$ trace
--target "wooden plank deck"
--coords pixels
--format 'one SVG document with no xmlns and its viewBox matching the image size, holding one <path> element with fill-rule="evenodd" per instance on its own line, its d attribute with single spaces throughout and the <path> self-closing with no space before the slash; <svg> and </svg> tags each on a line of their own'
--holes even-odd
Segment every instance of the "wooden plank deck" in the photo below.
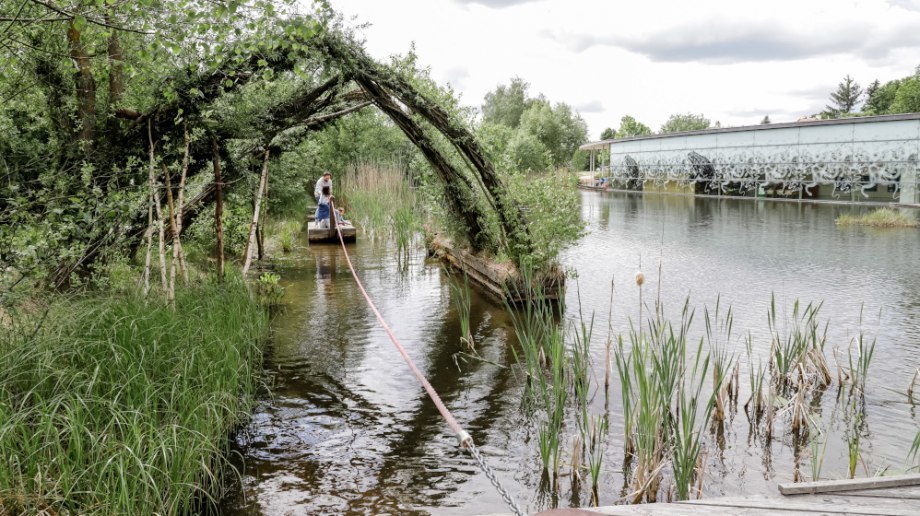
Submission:
<svg viewBox="0 0 920 516">
<path fill-rule="evenodd" d="M 683 502 L 612 506 L 580 509 L 559 509 L 538 513 L 547 516 L 567 516 L 599 514 L 635 516 L 736 516 L 749 514 L 754 516 L 829 515 L 912 516 L 920 515 L 920 474 L 911 474 L 886 477 L 780 485 L 780 492 L 794 494 L 770 496 L 754 495 L 702 499 Z"/>
<path fill-rule="evenodd" d="M 308 232 L 308 241 L 311 243 L 338 243 L 338 236 L 335 227 L 327 228 L 319 228 L 316 222 L 308 222 L 307 230 Z M 355 227 L 351 224 L 342 227 L 342 235 L 345 242 L 355 242 L 357 233 Z"/>
</svg>

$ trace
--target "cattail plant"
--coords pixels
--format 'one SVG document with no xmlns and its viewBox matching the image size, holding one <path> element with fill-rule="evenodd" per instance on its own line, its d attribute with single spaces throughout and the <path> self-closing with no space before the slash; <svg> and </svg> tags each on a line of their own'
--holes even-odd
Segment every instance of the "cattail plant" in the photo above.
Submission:
<svg viewBox="0 0 920 516">
<path fill-rule="evenodd" d="M 827 437 L 823 431 L 816 426 L 813 430 L 810 442 L 811 479 L 813 482 L 820 480 L 821 471 L 825 455 L 827 441 Z"/>
<path fill-rule="evenodd" d="M 725 418 L 725 406 L 726 398 L 730 397 L 731 387 L 730 375 L 735 359 L 728 351 L 727 347 L 730 343 L 733 323 L 733 317 L 731 307 L 729 307 L 724 319 L 720 320 L 719 316 L 720 310 L 720 298 L 717 298 L 714 314 L 711 316 L 708 308 L 704 308 L 704 317 L 707 341 L 710 351 L 710 358 L 712 362 L 712 374 L 714 398 L 714 410 L 712 415 L 713 421 L 722 422 Z"/>
<path fill-rule="evenodd" d="M 847 426 L 845 430 L 845 438 L 847 446 L 848 456 L 848 470 L 849 478 L 854 478 L 857 465 L 860 458 L 861 426 L 863 418 L 862 411 L 858 405 L 858 397 L 852 395 L 847 405 L 847 415 L 846 413 Z"/>
<path fill-rule="evenodd" d="M 865 391 L 865 384 L 867 379 L 869 367 L 873 356 L 876 343 L 874 338 L 870 343 L 866 338 L 862 326 L 862 308 L 860 311 L 860 329 L 857 335 L 851 343 L 848 351 L 849 365 L 849 375 L 851 384 L 850 391 L 851 395 L 855 393 L 863 395 Z"/>
<path fill-rule="evenodd" d="M 591 416 L 588 427 L 587 465 L 591 479 L 592 491 L 592 505 L 599 506 L 598 486 L 602 463 L 604 454 L 606 450 L 606 439 L 608 427 L 608 420 L 606 416 Z"/>
</svg>

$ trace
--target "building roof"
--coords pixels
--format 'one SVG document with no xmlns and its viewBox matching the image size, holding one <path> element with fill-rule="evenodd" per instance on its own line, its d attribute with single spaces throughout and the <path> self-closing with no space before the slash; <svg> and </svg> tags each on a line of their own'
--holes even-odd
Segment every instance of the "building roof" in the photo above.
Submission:
<svg viewBox="0 0 920 516">
<path fill-rule="evenodd" d="M 586 143 L 578 148 L 581 150 L 604 149 L 608 144 L 629 141 L 659 139 L 697 135 L 752 131 L 802 127 L 809 127 L 829 125 L 837 125 L 912 120 L 920 120 L 920 113 L 906 113 L 902 114 L 844 118 L 821 120 L 809 120 L 786 123 L 775 123 L 723 128 L 712 128 L 701 130 L 679 132 L 622 138 L 609 139 Z"/>
</svg>

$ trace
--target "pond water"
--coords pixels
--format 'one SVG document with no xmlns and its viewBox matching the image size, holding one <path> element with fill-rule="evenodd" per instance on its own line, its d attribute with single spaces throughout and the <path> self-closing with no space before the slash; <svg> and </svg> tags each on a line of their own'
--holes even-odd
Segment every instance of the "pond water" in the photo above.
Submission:
<svg viewBox="0 0 920 516">
<path fill-rule="evenodd" d="M 908 448 L 920 425 L 918 410 L 905 396 L 920 357 L 920 230 L 835 227 L 834 220 L 840 214 L 862 212 L 866 207 L 610 193 L 581 192 L 581 213 L 588 233 L 562 256 L 564 265 L 578 274 L 567 286 L 567 318 L 578 317 L 578 301 L 585 316 L 595 315 L 592 353 L 599 386 L 592 403 L 594 413 L 609 413 L 610 428 L 600 485 L 600 504 L 615 504 L 624 493 L 622 419 L 617 381 L 604 396 L 603 367 L 609 325 L 615 336 L 639 316 L 639 291 L 633 276 L 641 268 L 646 275 L 645 302 L 660 298 L 669 314 L 677 316 L 688 294 L 698 313 L 693 338 L 702 338 L 702 308 L 719 302 L 733 307 L 735 334 L 731 348 L 742 363 L 742 404 L 748 395 L 744 338 L 750 331 L 755 355 L 765 360 L 770 343 L 766 316 L 773 294 L 779 308 L 789 314 L 794 300 L 822 302 L 821 319 L 829 319 L 826 353 L 834 371 L 833 348 L 841 348 L 844 363 L 848 345 L 860 329 L 878 340 L 866 390 L 866 414 L 858 476 L 884 468 L 904 471 Z M 456 448 L 456 441 L 361 298 L 338 245 L 305 247 L 277 264 L 286 290 L 284 310 L 273 320 L 275 335 L 266 354 L 266 379 L 272 390 L 257 406 L 250 424 L 234 437 L 244 484 L 223 503 L 225 514 L 412 513 L 467 514 L 506 512 L 502 500 L 470 458 Z M 589 489 L 572 489 L 570 479 L 562 478 L 556 496 L 541 488 L 541 466 L 534 427 L 521 410 L 522 381 L 513 371 L 514 328 L 502 304 L 473 290 L 471 320 L 478 352 L 487 361 L 465 361 L 455 354 L 461 349 L 458 316 L 452 305 L 448 277 L 420 250 L 401 263 L 392 244 L 364 239 L 349 248 L 364 284 L 395 332 L 461 424 L 470 432 L 506 487 L 528 511 L 589 504 Z M 776 483 L 792 481 L 795 460 L 787 424 L 778 422 L 771 443 L 752 438 L 743 408 L 727 420 L 721 439 L 708 434 L 703 496 L 753 494 L 776 495 Z M 814 403 L 815 417 L 828 434 L 822 477 L 839 479 L 847 474 L 847 448 L 833 387 Z M 565 448 L 575 431 L 570 423 Z M 611 282 L 615 290 L 611 311 Z"/>
</svg>

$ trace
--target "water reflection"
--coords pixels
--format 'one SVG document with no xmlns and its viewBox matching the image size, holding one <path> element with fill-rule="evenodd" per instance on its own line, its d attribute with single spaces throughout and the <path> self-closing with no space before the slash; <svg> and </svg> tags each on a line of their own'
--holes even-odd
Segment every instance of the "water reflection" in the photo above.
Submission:
<svg viewBox="0 0 920 516">
<path fill-rule="evenodd" d="M 739 336 L 751 331 L 758 354 L 769 348 L 765 317 L 772 293 L 786 310 L 795 299 L 823 301 L 822 315 L 830 319 L 828 355 L 837 347 L 843 354 L 860 327 L 859 314 L 863 307 L 862 329 L 879 339 L 867 389 L 864 455 L 871 466 L 902 466 L 908 437 L 918 429 L 918 413 L 903 393 L 920 359 L 920 290 L 918 230 L 836 229 L 834 217 L 866 208 L 740 200 L 584 192 L 581 211 L 589 233 L 564 255 L 564 263 L 579 272 L 568 293 L 568 317 L 576 317 L 578 294 L 587 316 L 596 313 L 593 352 L 597 378 L 602 385 L 607 327 L 621 333 L 638 314 L 639 295 L 632 276 L 641 263 L 646 275 L 646 300 L 659 298 L 673 314 L 689 294 L 696 305 L 732 304 Z M 274 337 L 266 357 L 266 375 L 272 394 L 261 401 L 250 424 L 235 439 L 243 460 L 244 484 L 223 506 L 226 514 L 408 513 L 427 512 L 462 514 L 505 511 L 501 499 L 469 458 L 457 450 L 456 442 L 376 322 L 353 283 L 339 246 L 317 246 L 280 264 L 287 308 L 273 321 Z M 558 495 L 542 491 L 534 429 L 520 408 L 521 381 L 508 366 L 513 362 L 513 328 L 502 305 L 473 291 L 471 323 L 481 360 L 461 359 L 457 314 L 451 303 L 447 276 L 420 254 L 411 254 L 406 268 L 398 267 L 394 247 L 364 240 L 350 248 L 363 282 L 409 352 L 497 470 L 501 480 L 528 510 L 587 503 L 590 489 L 571 490 L 569 478 L 562 478 Z M 709 471 L 704 488 L 705 496 L 737 493 L 774 494 L 776 482 L 792 480 L 796 441 L 778 431 L 771 442 L 751 432 L 742 409 L 707 438 Z M 600 492 L 600 503 L 611 503 L 627 493 L 619 398 L 614 378 L 609 395 L 595 395 L 594 413 L 611 412 L 611 422 Z M 825 476 L 842 476 L 846 470 L 846 447 L 840 421 L 830 428 L 824 467 Z M 832 391 L 809 401 L 825 421 L 842 409 Z M 617 289 L 609 318 L 611 276 Z M 741 341 L 734 348 L 748 371 Z"/>
</svg>

